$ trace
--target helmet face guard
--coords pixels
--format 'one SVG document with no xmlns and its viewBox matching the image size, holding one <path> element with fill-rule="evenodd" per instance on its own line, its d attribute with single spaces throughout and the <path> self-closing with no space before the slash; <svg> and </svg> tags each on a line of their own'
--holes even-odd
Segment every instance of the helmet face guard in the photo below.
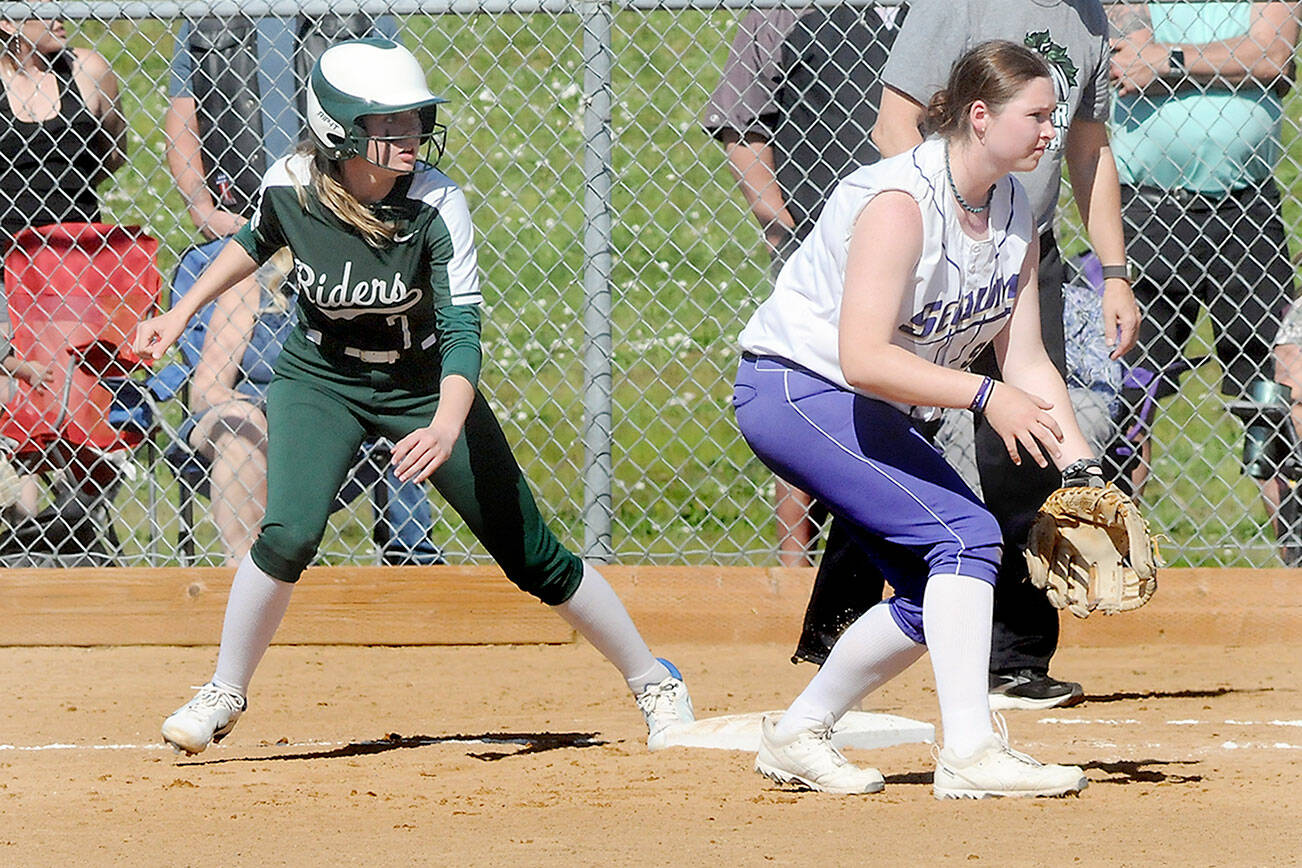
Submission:
<svg viewBox="0 0 1302 868">
<path fill-rule="evenodd" d="M 410 136 L 371 137 L 361 121 L 367 115 L 391 114 L 413 110 L 419 113 L 421 124 L 420 143 L 425 149 L 426 162 L 435 165 L 443 154 L 447 127 L 437 122 L 437 106 L 447 101 L 433 94 L 426 84 L 423 71 L 413 55 L 397 43 L 381 39 L 357 39 L 339 43 L 326 50 L 314 65 L 307 90 L 307 121 L 314 145 L 327 158 L 338 161 L 359 157 L 385 168 L 385 164 L 369 160 L 369 143 L 374 140 L 385 146 L 407 140 Z M 388 150 L 381 149 L 387 163 Z M 435 159 L 428 159 L 431 148 Z"/>
<path fill-rule="evenodd" d="M 421 132 L 419 136 L 420 159 L 414 171 L 419 172 L 434 168 L 445 153 L 447 129 L 445 125 L 437 121 L 437 107 L 432 105 L 419 110 L 421 121 Z M 364 122 L 360 117 L 357 124 L 360 129 L 357 139 L 360 150 L 357 155 L 373 165 L 394 171 L 388 164 L 392 146 L 406 142 L 412 137 L 405 135 L 383 136 L 367 135 Z M 370 156 L 369 143 L 379 144 L 379 160 L 372 160 Z"/>
</svg>

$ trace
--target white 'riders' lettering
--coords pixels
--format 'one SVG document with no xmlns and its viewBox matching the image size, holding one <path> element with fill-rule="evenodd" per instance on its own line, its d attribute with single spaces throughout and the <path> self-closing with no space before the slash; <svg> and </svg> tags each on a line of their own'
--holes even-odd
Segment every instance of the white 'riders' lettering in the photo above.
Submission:
<svg viewBox="0 0 1302 868">
<path fill-rule="evenodd" d="M 295 281 L 299 291 L 308 300 L 328 315 L 336 317 L 376 310 L 389 311 L 407 309 L 421 297 L 420 291 L 412 291 L 405 282 L 401 271 L 396 271 L 390 281 L 377 278 L 359 281 L 354 285 L 351 280 L 353 265 L 351 260 L 345 261 L 342 276 L 334 281 L 328 273 L 318 273 L 307 263 L 300 260 L 295 262 Z M 351 314 L 342 314 L 346 308 Z"/>
</svg>

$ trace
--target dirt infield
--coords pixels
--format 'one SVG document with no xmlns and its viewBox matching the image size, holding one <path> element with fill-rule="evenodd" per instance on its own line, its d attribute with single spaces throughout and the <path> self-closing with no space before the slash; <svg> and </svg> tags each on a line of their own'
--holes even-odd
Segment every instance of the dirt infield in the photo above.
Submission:
<svg viewBox="0 0 1302 868">
<path fill-rule="evenodd" d="M 471 865 L 840 864 L 857 863 L 1296 865 L 1302 848 L 1302 805 L 1297 782 L 1302 735 L 1297 644 L 1224 648 L 1156 643 L 1150 647 L 1065 648 L 1056 669 L 1085 682 L 1089 701 L 1073 709 L 1007 714 L 1015 743 L 1038 757 L 1084 764 L 1091 786 L 1079 799 L 940 803 L 930 797 L 932 762 L 927 744 L 851 754 L 881 767 L 889 783 L 881 795 L 848 798 L 778 790 L 750 770 L 751 756 L 733 752 L 677 749 L 648 755 L 640 717 L 614 672 L 586 645 L 442 647 L 272 647 L 254 683 L 250 711 L 225 743 L 195 758 L 178 758 L 158 745 L 158 724 L 210 671 L 215 649 L 202 647 L 0 648 L 0 678 L 8 688 L 0 712 L 0 862 L 12 865 L 122 864 L 149 865 Z M 686 673 L 701 715 L 778 708 L 814 671 L 787 663 L 788 644 L 693 644 L 658 644 Z M 937 715 L 925 660 L 873 698 L 867 707 L 934 722 Z"/>
</svg>

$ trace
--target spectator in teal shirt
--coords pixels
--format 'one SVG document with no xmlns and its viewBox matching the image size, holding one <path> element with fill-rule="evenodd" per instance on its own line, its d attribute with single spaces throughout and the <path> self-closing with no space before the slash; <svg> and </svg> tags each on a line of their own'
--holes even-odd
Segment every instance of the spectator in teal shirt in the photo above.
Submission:
<svg viewBox="0 0 1302 868">
<path fill-rule="evenodd" d="M 1207 307 L 1213 325 L 1223 393 L 1238 399 L 1273 379 L 1272 344 L 1295 287 L 1274 173 L 1281 151 L 1282 96 L 1291 85 L 1292 60 L 1299 29 L 1296 3 L 1170 2 L 1110 6 L 1109 15 L 1114 32 L 1112 77 L 1118 89 L 1111 140 L 1120 176 L 1129 254 L 1136 272 L 1133 290 L 1144 312 L 1138 345 L 1126 359 L 1132 367 L 1128 397 L 1133 408 L 1173 394 L 1178 387 L 1175 374 L 1201 308 Z M 1146 476 L 1151 451 L 1144 433 L 1144 463 L 1136 473 L 1137 488 Z M 1268 500 L 1277 483 L 1272 478 L 1262 485 Z"/>
</svg>

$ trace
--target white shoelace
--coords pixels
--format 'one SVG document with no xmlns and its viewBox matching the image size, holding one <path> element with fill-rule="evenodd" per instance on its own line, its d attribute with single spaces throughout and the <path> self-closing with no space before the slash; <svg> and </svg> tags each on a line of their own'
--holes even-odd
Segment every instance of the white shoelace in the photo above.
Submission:
<svg viewBox="0 0 1302 868">
<path fill-rule="evenodd" d="M 1030 756 L 1014 749 L 1010 746 L 1009 741 L 1007 725 L 1003 715 L 997 712 L 992 712 L 992 716 L 996 729 L 996 737 L 999 741 L 1001 750 L 1020 762 L 1036 767 L 1042 767 L 1044 764 Z"/>
<path fill-rule="evenodd" d="M 833 763 L 838 767 L 847 765 L 849 761 L 835 746 L 832 741 L 832 736 L 834 724 L 829 718 L 822 725 L 813 727 L 811 731 L 816 740 L 824 743 Z"/>
<path fill-rule="evenodd" d="M 200 691 L 188 704 L 192 705 L 236 711 L 242 711 L 245 704 L 244 699 L 235 694 L 230 693 L 209 683 L 204 685 L 191 688 Z"/>
<path fill-rule="evenodd" d="M 992 719 L 995 725 L 995 737 L 998 743 L 999 750 L 1019 762 L 1035 767 L 1043 767 L 1045 764 L 1024 753 L 1012 748 L 1009 742 L 1008 730 L 1004 716 L 998 712 L 992 712 Z M 933 743 L 931 749 L 932 759 L 938 763 L 942 763 L 940 746 Z"/>
<path fill-rule="evenodd" d="M 666 713 L 673 712 L 679 687 L 673 679 L 667 679 L 657 684 L 649 685 L 643 692 L 636 697 L 636 703 L 646 716 L 653 717 Z"/>
</svg>

